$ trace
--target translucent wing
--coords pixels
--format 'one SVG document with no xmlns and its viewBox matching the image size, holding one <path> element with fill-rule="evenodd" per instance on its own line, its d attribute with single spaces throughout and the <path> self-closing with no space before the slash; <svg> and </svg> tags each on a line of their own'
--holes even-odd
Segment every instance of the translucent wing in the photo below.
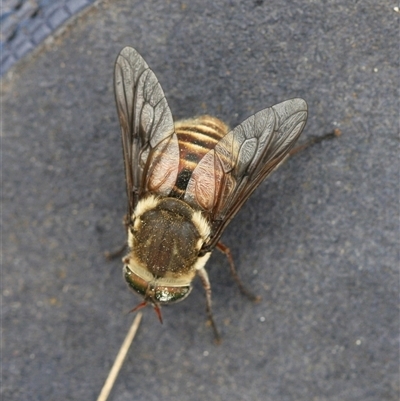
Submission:
<svg viewBox="0 0 400 401">
<path fill-rule="evenodd" d="M 225 227 L 259 184 L 263 180 L 284 161 L 293 146 L 300 135 L 307 119 L 307 103 L 303 100 L 298 98 L 283 102 L 272 107 L 263 110 L 248 118 L 219 141 L 216 146 L 205 155 L 195 168 L 187 185 L 184 200 L 193 206 L 199 207 L 208 214 L 213 223 L 213 231 L 210 243 L 205 246 L 211 250 L 218 241 Z"/>
<path fill-rule="evenodd" d="M 171 112 L 162 89 L 155 75 L 141 56 L 133 48 L 125 47 L 120 53 L 115 63 L 114 78 L 114 84 L 115 96 L 121 129 L 124 161 L 128 199 L 128 214 L 131 215 L 140 197 L 147 192 L 166 195 L 170 192 L 176 181 L 179 161 L 179 148 Z"/>
</svg>

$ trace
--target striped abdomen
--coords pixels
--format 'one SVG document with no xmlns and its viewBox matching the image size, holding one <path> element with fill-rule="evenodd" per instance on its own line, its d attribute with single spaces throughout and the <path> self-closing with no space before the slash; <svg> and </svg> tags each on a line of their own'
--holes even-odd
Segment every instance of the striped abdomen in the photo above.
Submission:
<svg viewBox="0 0 400 401">
<path fill-rule="evenodd" d="M 189 180 L 194 169 L 207 152 L 215 147 L 219 140 L 228 133 L 228 127 L 220 120 L 211 116 L 205 115 L 194 119 L 179 121 L 175 123 L 175 130 L 178 139 L 180 154 L 180 160 L 177 180 L 173 192 L 172 196 L 181 197 L 185 191 Z"/>
</svg>

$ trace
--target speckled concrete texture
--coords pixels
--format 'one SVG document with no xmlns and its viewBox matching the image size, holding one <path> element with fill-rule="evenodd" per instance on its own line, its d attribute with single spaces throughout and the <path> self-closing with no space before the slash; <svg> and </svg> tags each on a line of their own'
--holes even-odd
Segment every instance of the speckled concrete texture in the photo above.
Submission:
<svg viewBox="0 0 400 401">
<path fill-rule="evenodd" d="M 204 292 L 198 280 L 190 297 L 182 303 L 163 309 L 164 325 L 160 325 L 151 308 L 146 309 L 141 326 L 109 401 L 141 400 L 302 401 L 389 401 L 399 400 L 399 356 L 398 193 L 399 68 L 398 57 L 399 14 L 390 2 L 306 1 L 200 1 L 182 2 L 110 0 L 96 3 L 47 44 L 12 67 L 2 81 L 2 238 L 2 396 L 4 400 L 95 400 L 133 317 L 126 313 L 139 302 L 122 281 L 120 260 L 106 262 L 102 252 L 118 247 L 124 240 L 123 218 L 126 203 L 120 140 L 112 87 L 113 63 L 122 46 L 134 46 L 157 74 L 176 119 L 203 113 L 213 114 L 234 126 L 256 111 L 292 97 L 302 96 L 309 103 L 309 118 L 302 140 L 339 128 L 344 134 L 338 139 L 318 144 L 291 159 L 261 185 L 224 233 L 223 241 L 231 247 L 241 277 L 263 300 L 256 306 L 241 296 L 232 279 L 226 259 L 216 252 L 207 265 L 213 290 L 215 318 L 224 337 L 221 346 L 215 346 L 211 329 L 206 325 Z"/>
</svg>

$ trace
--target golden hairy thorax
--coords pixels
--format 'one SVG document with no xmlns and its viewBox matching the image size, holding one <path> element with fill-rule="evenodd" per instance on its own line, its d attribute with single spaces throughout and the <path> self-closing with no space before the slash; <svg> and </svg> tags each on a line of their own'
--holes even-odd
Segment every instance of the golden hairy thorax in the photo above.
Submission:
<svg viewBox="0 0 400 401">
<path fill-rule="evenodd" d="M 133 225 L 129 231 L 129 245 L 131 250 L 130 257 L 135 265 L 138 265 L 152 273 L 154 277 L 178 277 L 188 275 L 193 278 L 196 270 L 199 257 L 199 252 L 203 244 L 209 237 L 210 229 L 206 219 L 202 216 L 200 211 L 196 211 L 184 202 L 178 199 L 169 197 L 161 198 L 151 196 L 146 199 L 140 201 L 133 216 Z"/>
</svg>

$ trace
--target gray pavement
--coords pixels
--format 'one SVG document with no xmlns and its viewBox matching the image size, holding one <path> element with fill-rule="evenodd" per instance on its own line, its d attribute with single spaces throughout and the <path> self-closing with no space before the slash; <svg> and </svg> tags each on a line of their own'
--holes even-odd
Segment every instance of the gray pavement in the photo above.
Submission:
<svg viewBox="0 0 400 401">
<path fill-rule="evenodd" d="M 111 0 L 95 3 L 49 42 L 12 66 L 2 80 L 2 311 L 2 396 L 4 400 L 95 400 L 133 317 L 126 313 L 139 302 L 123 283 L 120 260 L 107 262 L 102 254 L 124 242 L 122 219 L 126 205 L 119 131 L 112 89 L 113 62 L 123 45 L 134 46 L 156 72 L 176 119 L 203 113 L 214 114 L 233 126 L 260 109 L 289 98 L 301 96 L 309 103 L 309 119 L 302 139 L 338 128 L 344 133 L 339 139 L 318 144 L 291 159 L 259 187 L 228 228 L 222 239 L 232 250 L 241 277 L 263 300 L 255 306 L 240 295 L 223 255 L 216 253 L 207 264 L 214 295 L 215 316 L 224 340 L 215 347 L 211 330 L 206 324 L 204 292 L 198 280 L 190 297 L 180 304 L 163 309 L 164 325 L 160 325 L 151 309 L 146 309 L 140 329 L 109 400 L 230 400 L 368 401 L 399 400 L 399 293 L 398 254 L 399 182 L 398 149 L 399 114 L 398 13 L 391 2 L 366 1 L 355 3 L 340 0 L 328 3 L 303 1 L 202 1 L 180 2 Z"/>
</svg>

